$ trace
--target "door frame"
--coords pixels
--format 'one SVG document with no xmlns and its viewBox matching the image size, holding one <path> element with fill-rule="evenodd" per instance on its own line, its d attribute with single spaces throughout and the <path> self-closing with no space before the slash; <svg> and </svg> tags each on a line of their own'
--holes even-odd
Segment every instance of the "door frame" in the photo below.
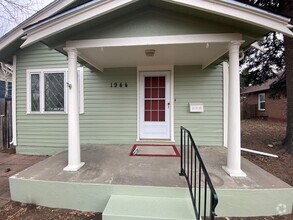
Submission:
<svg viewBox="0 0 293 220">
<path fill-rule="evenodd" d="M 170 112 L 170 140 L 162 141 L 161 139 L 160 142 L 175 142 L 174 137 L 174 66 L 172 65 L 166 65 L 164 66 L 138 66 L 137 69 L 137 137 L 136 141 L 147 141 L 145 140 L 141 140 L 140 137 L 140 118 L 143 117 L 140 113 L 140 91 L 141 87 L 140 82 L 140 76 L 141 76 L 140 72 L 151 71 L 149 72 L 156 71 L 169 71 L 170 73 L 170 103 L 171 107 Z M 150 141 L 154 141 L 156 140 L 152 140 Z"/>
</svg>

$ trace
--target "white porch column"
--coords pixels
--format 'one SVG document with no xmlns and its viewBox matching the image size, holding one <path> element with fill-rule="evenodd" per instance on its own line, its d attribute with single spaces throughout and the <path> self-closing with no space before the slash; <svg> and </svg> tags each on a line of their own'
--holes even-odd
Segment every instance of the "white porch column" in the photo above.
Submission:
<svg viewBox="0 0 293 220">
<path fill-rule="evenodd" d="M 79 119 L 79 115 L 78 92 L 78 84 L 77 61 L 77 50 L 74 48 L 67 48 L 66 50 L 68 53 L 68 74 L 67 78 L 68 94 L 68 165 L 64 169 L 64 171 L 76 171 L 80 169 L 84 164 L 81 160 L 80 153 L 80 138 Z"/>
<path fill-rule="evenodd" d="M 241 129 L 240 106 L 240 87 L 239 64 L 239 48 L 243 41 L 234 41 L 229 44 L 229 81 L 228 104 L 228 149 L 227 162 L 227 166 L 223 167 L 227 173 L 231 176 L 242 177 L 247 175 L 241 170 Z"/>
</svg>

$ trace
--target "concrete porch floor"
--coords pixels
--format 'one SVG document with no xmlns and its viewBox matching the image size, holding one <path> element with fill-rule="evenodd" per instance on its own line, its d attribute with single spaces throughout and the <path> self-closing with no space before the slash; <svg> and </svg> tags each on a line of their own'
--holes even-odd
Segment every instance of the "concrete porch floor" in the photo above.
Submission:
<svg viewBox="0 0 293 220">
<path fill-rule="evenodd" d="M 10 178 L 11 196 L 13 200 L 24 202 L 31 202 L 52 207 L 58 207 L 92 211 L 103 211 L 111 195 L 147 196 L 179 197 L 184 198 L 189 197 L 185 178 L 178 176 L 180 157 L 152 157 L 128 156 L 133 145 L 88 145 L 82 147 L 81 157 L 85 164 L 78 172 L 67 172 L 62 170 L 67 164 L 67 151 L 51 157 L 34 165 Z M 228 176 L 222 168 L 226 163 L 226 157 L 227 149 L 223 147 L 200 147 L 199 149 L 216 190 L 219 197 L 219 204 L 216 211 L 219 216 L 250 216 L 279 214 L 276 208 L 280 204 L 285 204 L 287 208 L 283 214 L 291 213 L 293 193 L 292 187 L 249 161 L 242 157 L 242 168 L 248 177 L 237 178 Z M 87 201 L 82 204 L 75 202 L 76 198 Z"/>
<path fill-rule="evenodd" d="M 133 146 L 129 145 L 88 145 L 82 147 L 81 158 L 85 164 L 78 172 L 67 172 L 62 170 L 67 164 L 67 151 L 51 157 L 17 174 L 19 178 L 53 181 L 77 182 L 90 183 L 128 185 L 154 186 L 175 187 L 186 187 L 186 180 L 178 175 L 179 171 L 180 157 L 154 157 L 128 156 Z M 226 163 L 226 156 L 227 150 L 223 147 L 200 147 L 199 149 L 215 188 L 243 189 L 272 188 L 290 188 L 290 186 L 274 176 L 242 157 L 242 168 L 248 177 L 241 178 L 229 177 L 222 168 Z"/>
</svg>

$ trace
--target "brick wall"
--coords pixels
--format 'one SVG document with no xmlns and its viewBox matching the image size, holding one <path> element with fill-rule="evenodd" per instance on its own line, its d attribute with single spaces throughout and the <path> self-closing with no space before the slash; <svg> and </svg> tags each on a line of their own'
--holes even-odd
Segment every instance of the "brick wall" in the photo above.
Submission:
<svg viewBox="0 0 293 220">
<path fill-rule="evenodd" d="M 258 108 L 258 94 L 263 93 L 264 93 L 264 92 L 258 92 L 254 93 L 246 94 L 244 99 L 243 100 L 243 104 L 241 105 L 242 109 L 242 118 L 245 118 L 245 114 L 247 118 L 256 117 L 266 117 L 271 120 L 273 120 L 286 121 L 287 119 L 287 114 L 286 116 L 287 108 L 287 100 L 284 96 L 279 99 L 273 99 L 269 98 L 269 93 L 265 92 L 265 97 L 266 104 L 265 111 L 259 111 Z"/>
</svg>

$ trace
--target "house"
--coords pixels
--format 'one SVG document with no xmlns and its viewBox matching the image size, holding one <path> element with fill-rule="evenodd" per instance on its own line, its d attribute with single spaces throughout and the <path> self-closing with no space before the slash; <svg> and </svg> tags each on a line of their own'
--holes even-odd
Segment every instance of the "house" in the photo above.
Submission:
<svg viewBox="0 0 293 220">
<path fill-rule="evenodd" d="M 166 195 L 169 189 L 141 187 L 129 188 L 134 183 L 120 177 L 128 186 L 113 186 L 113 176 L 106 180 L 109 185 L 98 184 L 100 201 L 94 201 L 95 196 L 93 182 L 97 177 L 90 178 L 84 173 L 90 166 L 95 168 L 91 175 L 106 175 L 104 165 L 93 166 L 95 162 L 103 161 L 108 165 L 110 159 L 117 169 L 122 165 L 122 161 L 117 161 L 118 149 L 123 151 L 134 144 L 180 144 L 180 126 L 187 127 L 196 138 L 197 145 L 205 146 L 227 148 L 227 160 L 224 169 L 227 173 L 226 178 L 247 176 L 241 169 L 240 129 L 239 53 L 263 36 L 272 31 L 277 31 L 293 38 L 293 34 L 289 27 L 289 19 L 230 0 L 213 1 L 209 0 L 93 0 L 89 1 L 71 0 L 54 2 L 4 36 L 0 41 L 0 60 L 13 65 L 13 115 L 13 140 L 17 153 L 53 155 L 68 149 L 68 161 L 54 162 L 61 154 L 51 158 L 47 165 L 40 166 L 38 172 L 26 171 L 26 175 L 34 175 L 26 179 L 20 175 L 10 178 L 12 199 L 21 201 L 61 207 L 103 211 L 112 193 L 123 195 L 136 193 L 146 196 L 148 192 L 158 195 Z M 282 197 L 285 204 L 290 205 L 288 198 L 291 192 L 274 190 L 274 199 L 262 196 L 273 204 L 264 203 L 266 207 L 275 207 L 277 197 Z M 147 170 L 137 172 L 132 169 L 125 168 L 122 173 L 126 175 L 133 171 L 137 182 L 145 175 L 150 174 L 151 166 L 147 165 Z M 96 152 L 94 147 L 90 148 L 87 161 L 81 159 L 81 145 L 103 145 Z M 58 170 L 55 181 L 47 182 L 52 173 L 48 172 L 42 180 L 38 177 L 52 167 Z M 176 188 L 176 195 L 186 196 L 188 191 Z M 139 163 L 136 168 L 143 167 L 145 163 Z M 231 208 L 227 210 L 235 211 L 240 208 Z M 27 191 L 20 191 L 21 187 L 25 187 Z M 233 195 L 222 198 L 233 199 Z M 259 209 L 254 213 L 263 214 Z M 51 194 L 59 198 L 53 200 Z M 76 197 L 83 201 L 77 203 Z M 89 186 L 83 183 L 89 180 Z M 253 197 L 258 195 L 251 191 Z M 111 149 L 109 153 L 105 153 L 107 149 Z M 69 182 L 63 179 L 70 178 Z"/>
<path fill-rule="evenodd" d="M 12 75 L 13 69 L 11 65 L 0 63 L 0 99 L 4 99 L 5 97 L 7 98 L 11 98 L 12 94 Z"/>
<path fill-rule="evenodd" d="M 241 92 L 242 100 L 243 100 L 241 104 L 242 118 L 253 118 L 257 117 L 264 118 L 269 120 L 286 121 L 287 119 L 287 98 L 282 95 L 280 97 L 276 98 L 271 97 L 271 85 L 279 79 L 271 79 L 260 85 L 252 86 L 244 88 Z"/>
</svg>

